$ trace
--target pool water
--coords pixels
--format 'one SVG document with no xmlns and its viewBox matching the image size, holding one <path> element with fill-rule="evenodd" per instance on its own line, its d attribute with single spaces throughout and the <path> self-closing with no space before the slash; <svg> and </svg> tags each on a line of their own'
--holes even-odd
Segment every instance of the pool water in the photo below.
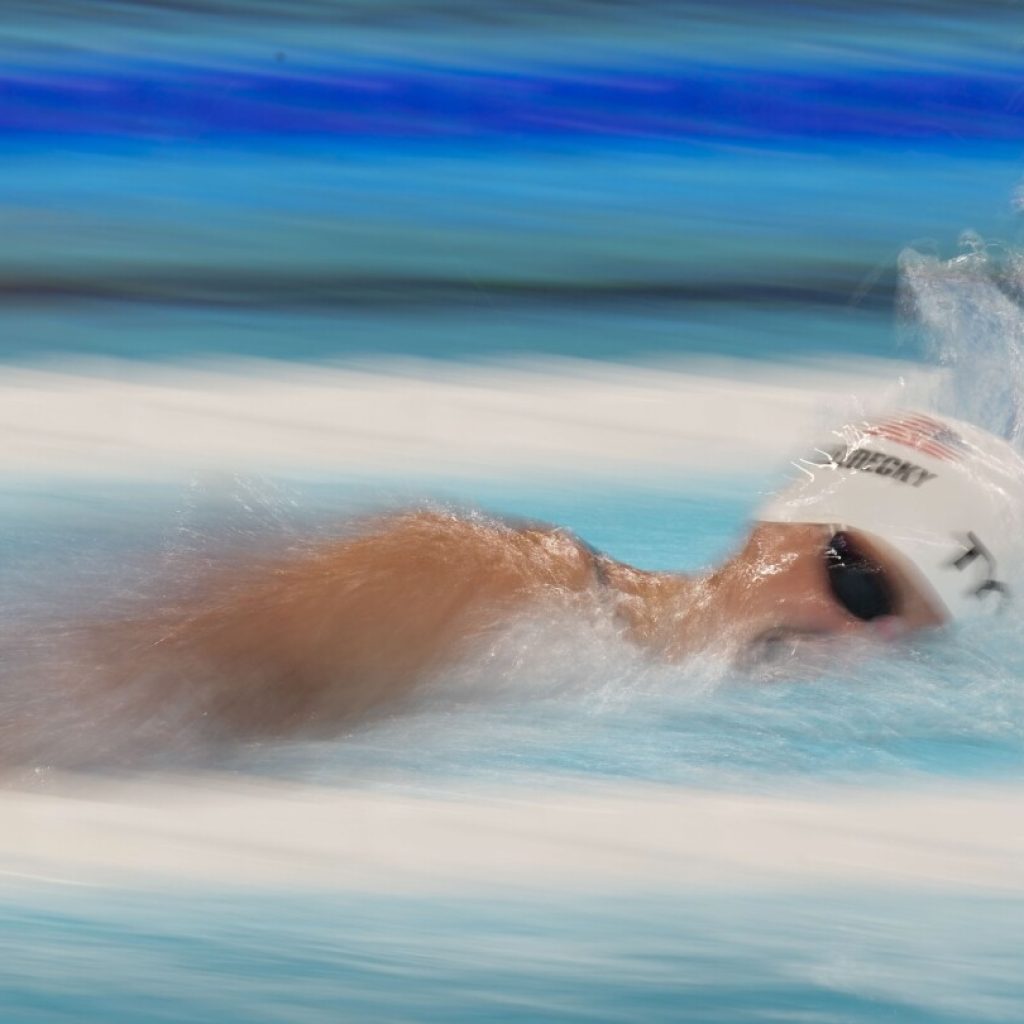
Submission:
<svg viewBox="0 0 1024 1024">
<path fill-rule="evenodd" d="M 0 1013 L 5 1021 L 605 1021 L 1010 1022 L 1023 1020 L 1021 771 L 1024 766 L 1024 677 L 1018 615 L 885 648 L 809 647 L 783 662 L 743 673 L 710 654 L 676 666 L 648 658 L 603 624 L 574 617 L 517 620 L 480 654 L 428 680 L 402 709 L 319 741 L 228 742 L 183 722 L 173 744 L 127 755 L 107 722 L 77 719 L 61 685 L 85 667 L 61 661 L 60 631 L 84 615 L 117 616 L 179 582 L 196 564 L 337 532 L 355 515 L 422 501 L 562 524 L 607 553 L 645 568 L 705 569 L 730 552 L 805 433 L 848 411 L 919 399 L 1022 442 L 1024 415 L 1018 27 L 1011 7 L 931 1 L 900 12 L 877 4 L 732 5 L 728 18 L 704 3 L 424 4 L 283 4 L 8 4 L 0 21 L 0 418 L 6 433 L 0 456 L 0 712 L 32 703 L 41 740 L 0 789 Z"/>
</svg>

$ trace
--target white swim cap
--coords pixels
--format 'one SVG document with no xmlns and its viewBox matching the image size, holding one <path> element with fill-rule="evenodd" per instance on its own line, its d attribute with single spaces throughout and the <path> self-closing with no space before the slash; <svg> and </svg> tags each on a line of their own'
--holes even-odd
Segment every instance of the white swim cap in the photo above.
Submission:
<svg viewBox="0 0 1024 1024">
<path fill-rule="evenodd" d="M 952 618 L 961 619 L 1000 609 L 1016 591 L 1024 561 L 1024 462 L 1007 443 L 976 427 L 950 419 L 906 411 L 886 419 L 849 424 L 834 432 L 832 438 L 795 464 L 801 477 L 764 507 L 757 518 L 769 522 L 829 524 L 870 533 L 898 552 L 916 571 L 918 582 Z"/>
</svg>

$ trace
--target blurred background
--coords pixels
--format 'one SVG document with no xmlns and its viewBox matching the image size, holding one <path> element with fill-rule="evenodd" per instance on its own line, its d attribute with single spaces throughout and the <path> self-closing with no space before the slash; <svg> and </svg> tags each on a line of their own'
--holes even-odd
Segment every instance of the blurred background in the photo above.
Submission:
<svg viewBox="0 0 1024 1024">
<path fill-rule="evenodd" d="M 318 534 L 356 512 L 424 499 L 561 522 L 613 555 L 653 568 L 701 568 L 727 552 L 791 455 L 834 418 L 901 402 L 932 405 L 1021 441 L 1024 264 L 1017 249 L 1024 114 L 1024 15 L 1016 2 L 700 2 L 311 0 L 8 2 L 0 11 L 0 638 L 6 645 L 95 608 L 126 607 L 205 557 Z M 415 710 L 325 742 L 197 748 L 188 736 L 142 765 L 118 755 L 118 737 L 65 713 L 63 692 L 22 653 L 4 657 L 2 702 L 31 698 L 47 728 L 33 762 L 9 774 L 0 801 L 8 825 L 0 842 L 0 1009 L 9 1021 L 636 1021 L 1018 1021 L 1024 999 L 1020 778 L 1024 760 L 1024 674 L 1015 621 L 979 633 L 752 683 L 711 664 L 652 666 L 614 637 L 526 622 L 478 663 L 431 683 Z"/>
</svg>

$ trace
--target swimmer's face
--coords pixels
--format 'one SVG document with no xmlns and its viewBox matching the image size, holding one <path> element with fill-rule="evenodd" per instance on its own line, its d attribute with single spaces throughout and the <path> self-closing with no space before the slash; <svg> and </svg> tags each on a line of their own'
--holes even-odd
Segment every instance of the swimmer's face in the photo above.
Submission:
<svg viewBox="0 0 1024 1024">
<path fill-rule="evenodd" d="M 838 533 L 822 525 L 760 523 L 754 528 L 741 554 L 728 565 L 722 585 L 729 590 L 729 604 L 735 609 L 741 646 L 766 649 L 779 640 L 796 636 L 862 636 L 888 640 L 915 630 L 940 625 L 945 619 L 894 554 L 878 542 L 853 530 Z"/>
</svg>

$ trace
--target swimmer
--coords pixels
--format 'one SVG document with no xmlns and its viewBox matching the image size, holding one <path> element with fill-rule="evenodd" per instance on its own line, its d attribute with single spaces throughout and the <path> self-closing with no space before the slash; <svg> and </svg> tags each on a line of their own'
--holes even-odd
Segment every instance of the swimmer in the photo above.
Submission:
<svg viewBox="0 0 1024 1024">
<path fill-rule="evenodd" d="M 284 562 L 215 576 L 179 608 L 105 630 L 103 649 L 123 652 L 109 679 L 157 675 L 163 695 L 187 697 L 208 721 L 249 736 L 322 732 L 395 703 L 421 680 L 461 657 L 486 648 L 488 638 L 521 613 L 556 615 L 564 609 L 611 618 L 625 637 L 660 658 L 677 659 L 708 649 L 745 661 L 800 636 L 894 639 L 909 632 L 1004 610 L 1020 582 L 1020 517 L 1024 509 L 1024 464 L 1007 444 L 970 425 L 913 412 L 842 427 L 794 464 L 798 479 L 764 506 L 741 549 L 721 567 L 704 575 L 641 571 L 598 552 L 565 530 L 431 511 L 392 516 L 370 524 L 356 535 Z"/>
</svg>

